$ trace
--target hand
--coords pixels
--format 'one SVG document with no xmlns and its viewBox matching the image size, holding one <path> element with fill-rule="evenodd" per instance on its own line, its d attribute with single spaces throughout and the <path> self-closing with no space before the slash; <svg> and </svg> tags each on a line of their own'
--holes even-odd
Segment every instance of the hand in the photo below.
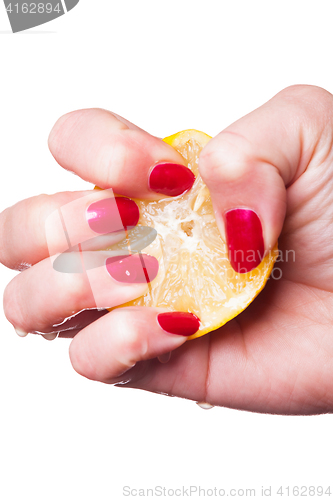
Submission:
<svg viewBox="0 0 333 500">
<path fill-rule="evenodd" d="M 20 270 L 32 265 L 12 280 L 5 290 L 4 303 L 5 314 L 17 330 L 28 332 L 50 332 L 67 317 L 84 310 L 58 328 L 64 336 L 74 336 L 70 348 L 71 363 L 78 373 L 95 380 L 169 394 L 218 405 L 255 411 L 279 413 L 317 413 L 333 411 L 333 330 L 331 323 L 332 284 L 330 259 L 333 252 L 332 138 L 333 96 L 322 89 L 308 86 L 295 86 L 284 90 L 263 106 L 233 124 L 209 142 L 202 152 L 199 163 L 201 175 L 210 190 L 221 234 L 226 236 L 230 246 L 240 244 L 226 216 L 232 209 L 245 208 L 258 214 L 263 233 L 249 238 L 248 244 L 255 247 L 261 239 L 267 252 L 279 237 L 281 280 L 269 280 L 265 289 L 242 314 L 215 332 L 187 343 L 186 336 L 164 332 L 156 320 L 163 311 L 150 308 L 122 308 L 109 312 L 88 309 L 96 307 L 96 299 L 84 274 L 57 273 L 50 264 L 45 225 L 54 211 L 71 202 L 76 202 L 73 228 L 75 244 L 97 235 L 83 217 L 88 195 L 92 204 L 104 196 L 101 192 L 61 193 L 51 196 L 42 196 L 23 201 L 3 212 L 0 217 L 0 260 L 9 267 Z M 104 189 L 112 187 L 115 193 L 130 197 L 155 199 L 161 196 L 147 187 L 150 168 L 158 162 L 183 163 L 181 158 L 172 148 L 121 118 L 101 109 L 70 113 L 58 121 L 50 135 L 50 149 L 60 165 Z M 93 271 L 102 291 L 99 300 L 115 306 L 142 294 L 143 283 L 123 284 L 113 281 L 103 267 Z M 60 229 L 55 234 L 51 253 L 63 252 L 66 247 Z M 238 220 L 237 225 L 246 225 L 250 235 L 253 217 Z"/>
</svg>

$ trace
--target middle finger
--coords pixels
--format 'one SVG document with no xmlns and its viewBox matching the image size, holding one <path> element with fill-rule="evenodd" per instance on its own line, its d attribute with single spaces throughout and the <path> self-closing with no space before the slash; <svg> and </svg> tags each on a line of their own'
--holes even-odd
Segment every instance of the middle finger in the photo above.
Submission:
<svg viewBox="0 0 333 500">
<path fill-rule="evenodd" d="M 147 291 L 148 283 L 154 280 L 158 272 L 158 261 L 154 257 L 144 254 L 120 255 L 116 256 L 107 251 L 72 253 L 70 265 L 75 272 L 56 272 L 49 257 L 15 277 L 5 289 L 4 298 L 4 311 L 7 318 L 13 325 L 15 329 L 22 333 L 37 332 L 48 333 L 67 318 L 85 309 L 91 309 L 113 307 L 127 302 L 142 295 Z M 84 265 L 79 269 L 80 261 Z"/>
</svg>

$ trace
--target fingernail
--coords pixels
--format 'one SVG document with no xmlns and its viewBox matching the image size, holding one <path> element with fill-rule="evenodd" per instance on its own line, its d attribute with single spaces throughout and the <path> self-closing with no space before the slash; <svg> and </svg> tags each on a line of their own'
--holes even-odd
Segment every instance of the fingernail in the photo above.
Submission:
<svg viewBox="0 0 333 500">
<path fill-rule="evenodd" d="M 16 333 L 19 337 L 23 337 L 22 338 L 27 336 L 28 334 L 28 332 L 26 332 L 17 328 L 14 328 Z"/>
<path fill-rule="evenodd" d="M 170 196 L 177 196 L 185 192 L 191 188 L 195 180 L 195 177 L 191 170 L 183 165 L 172 163 L 159 163 L 152 170 L 149 177 L 148 184 L 150 189 L 158 193 Z"/>
<path fill-rule="evenodd" d="M 135 254 L 129 256 L 127 255 L 111 257 L 106 260 L 106 268 L 111 277 L 117 281 L 123 283 L 150 283 L 157 275 L 159 267 L 158 261 L 155 257 L 145 254 Z"/>
<path fill-rule="evenodd" d="M 253 210 L 245 209 L 233 209 L 225 212 L 226 234 L 230 262 L 234 270 L 239 273 L 246 273 L 257 267 L 263 259 L 264 253 L 264 244 L 262 228 L 260 220 L 258 216 Z"/>
<path fill-rule="evenodd" d="M 105 234 L 115 232 L 131 226 L 135 226 L 140 218 L 139 209 L 136 203 L 131 199 L 123 197 L 117 197 L 115 198 L 106 198 L 93 203 L 89 206 L 86 212 L 86 218 L 91 229 L 98 234 Z"/>
<path fill-rule="evenodd" d="M 169 333 L 186 336 L 190 336 L 197 332 L 200 326 L 200 321 L 198 317 L 191 313 L 181 312 L 168 312 L 166 313 L 162 313 L 157 316 L 157 320 L 159 324 L 162 329 Z"/>
</svg>

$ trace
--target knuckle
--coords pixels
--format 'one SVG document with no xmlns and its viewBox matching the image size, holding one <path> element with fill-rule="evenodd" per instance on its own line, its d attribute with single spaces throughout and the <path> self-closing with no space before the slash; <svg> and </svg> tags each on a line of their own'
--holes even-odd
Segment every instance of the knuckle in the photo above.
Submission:
<svg viewBox="0 0 333 500">
<path fill-rule="evenodd" d="M 303 109 L 304 117 L 307 121 L 310 118 L 317 121 L 315 123 L 327 123 L 327 118 L 332 119 L 333 105 L 333 95 L 329 92 L 321 87 L 310 85 L 294 85 L 286 88 L 276 95 L 275 98 L 282 99 L 289 104 L 298 106 L 298 115 L 300 114 L 299 111 Z"/>
<path fill-rule="evenodd" d="M 137 362 L 148 358 L 149 344 L 148 338 L 145 327 L 143 330 L 141 321 L 133 321 L 133 317 L 129 308 L 124 308 L 122 309 L 117 309 L 113 311 L 113 318 L 115 329 L 118 333 L 118 345 L 117 349 L 119 356 L 118 360 L 127 367 L 133 366 Z M 136 314 L 135 309 L 132 313 Z"/>
<path fill-rule="evenodd" d="M 70 361 L 74 370 L 80 375 L 85 377 L 91 380 L 98 380 L 97 370 L 95 365 L 89 357 L 89 352 L 81 348 L 81 344 L 74 338 L 69 347 L 69 353 Z"/>
<path fill-rule="evenodd" d="M 216 174 L 220 171 L 223 160 L 223 151 L 214 147 L 209 143 L 205 148 L 201 154 L 199 158 L 199 172 L 205 183 L 209 184 L 209 182 L 216 179 Z"/>
<path fill-rule="evenodd" d="M 67 143 L 69 137 L 75 129 L 77 125 L 79 120 L 86 117 L 86 116 L 91 110 L 84 109 L 70 112 L 66 114 L 59 118 L 53 127 L 49 135 L 48 141 L 48 145 L 50 150 L 52 154 L 56 159 L 61 158 L 61 154 L 63 150 L 64 144 Z"/>
<path fill-rule="evenodd" d="M 248 142 L 242 135 L 227 130 L 223 130 L 216 139 L 208 143 L 199 159 L 199 171 L 205 183 L 211 186 L 217 182 L 232 182 L 237 180 L 243 176 L 246 172 L 248 167 L 248 159 L 250 154 Z"/>
<path fill-rule="evenodd" d="M 92 290 L 86 273 L 64 273 L 55 271 L 55 280 L 59 281 L 55 285 L 56 290 L 63 290 L 65 291 L 62 298 L 63 306 L 69 308 L 74 311 L 79 311 L 86 307 L 91 307 Z"/>
<path fill-rule="evenodd" d="M 125 363 L 129 366 L 131 366 L 138 361 L 145 359 L 148 351 L 148 343 L 146 337 L 142 335 L 139 331 L 139 329 L 130 324 L 126 326 L 126 335 L 124 345 L 124 350 L 126 354 L 127 362 Z"/>
<path fill-rule="evenodd" d="M 0 262 L 7 267 L 17 270 L 22 270 L 34 263 L 39 259 L 37 253 L 29 252 L 29 245 L 23 249 L 23 243 L 28 234 L 30 236 L 29 240 L 33 242 L 35 248 L 43 248 L 45 244 L 45 213 L 55 205 L 50 202 L 52 196 L 43 194 L 20 201 L 13 206 L 6 209 L 0 214 Z M 22 234 L 21 226 L 25 227 L 25 234 Z M 29 261 L 23 263 L 24 257 Z"/>
<path fill-rule="evenodd" d="M 128 151 L 124 139 L 121 134 L 111 134 L 110 140 L 105 143 L 104 147 L 101 148 L 98 163 L 100 170 L 102 179 L 105 179 L 105 185 L 110 186 L 117 184 L 123 176 L 123 167 L 126 162 Z"/>
<path fill-rule="evenodd" d="M 25 328 L 24 323 L 25 325 L 24 319 L 22 316 L 22 312 L 18 304 L 17 294 L 18 294 L 16 279 L 15 277 L 6 287 L 4 291 L 3 300 L 3 305 L 4 313 L 8 321 L 15 327 L 20 327 L 24 330 Z"/>
<path fill-rule="evenodd" d="M 8 215 L 8 209 L 5 209 L 0 215 L 0 263 L 1 263 L 6 266 L 9 267 L 7 263 L 7 249 L 8 233 L 7 229 Z"/>
<path fill-rule="evenodd" d="M 32 233 L 34 241 L 38 247 L 44 247 L 45 243 L 45 226 L 46 220 L 49 214 L 55 210 L 56 210 L 57 206 L 52 196 L 53 195 L 41 194 L 27 200 L 27 208 L 26 213 L 28 218 L 26 224 L 29 229 Z"/>
<path fill-rule="evenodd" d="M 293 85 L 287 87 L 277 94 L 278 95 L 289 96 L 295 98 L 299 97 L 301 99 L 307 97 L 327 99 L 327 98 L 332 99 L 332 94 L 323 88 L 314 85 L 299 84 Z"/>
</svg>

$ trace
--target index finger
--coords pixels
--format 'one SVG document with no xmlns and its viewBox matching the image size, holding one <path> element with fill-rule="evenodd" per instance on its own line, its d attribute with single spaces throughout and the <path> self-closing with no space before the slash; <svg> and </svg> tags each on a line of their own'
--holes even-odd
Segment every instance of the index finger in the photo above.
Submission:
<svg viewBox="0 0 333 500">
<path fill-rule="evenodd" d="M 120 117 L 102 109 L 88 109 L 73 112 L 63 116 L 55 125 L 49 137 L 49 148 L 57 162 L 64 168 L 74 172 L 83 179 L 93 183 L 104 189 L 111 187 L 115 193 L 136 198 L 157 199 L 164 195 L 176 196 L 190 188 L 194 181 L 194 177 L 190 170 L 184 166 L 184 158 L 170 146 L 158 138 L 153 136 Z M 154 168 L 154 178 L 152 183 L 151 173 Z M 174 189 L 169 189 L 172 183 L 176 184 Z"/>
</svg>

